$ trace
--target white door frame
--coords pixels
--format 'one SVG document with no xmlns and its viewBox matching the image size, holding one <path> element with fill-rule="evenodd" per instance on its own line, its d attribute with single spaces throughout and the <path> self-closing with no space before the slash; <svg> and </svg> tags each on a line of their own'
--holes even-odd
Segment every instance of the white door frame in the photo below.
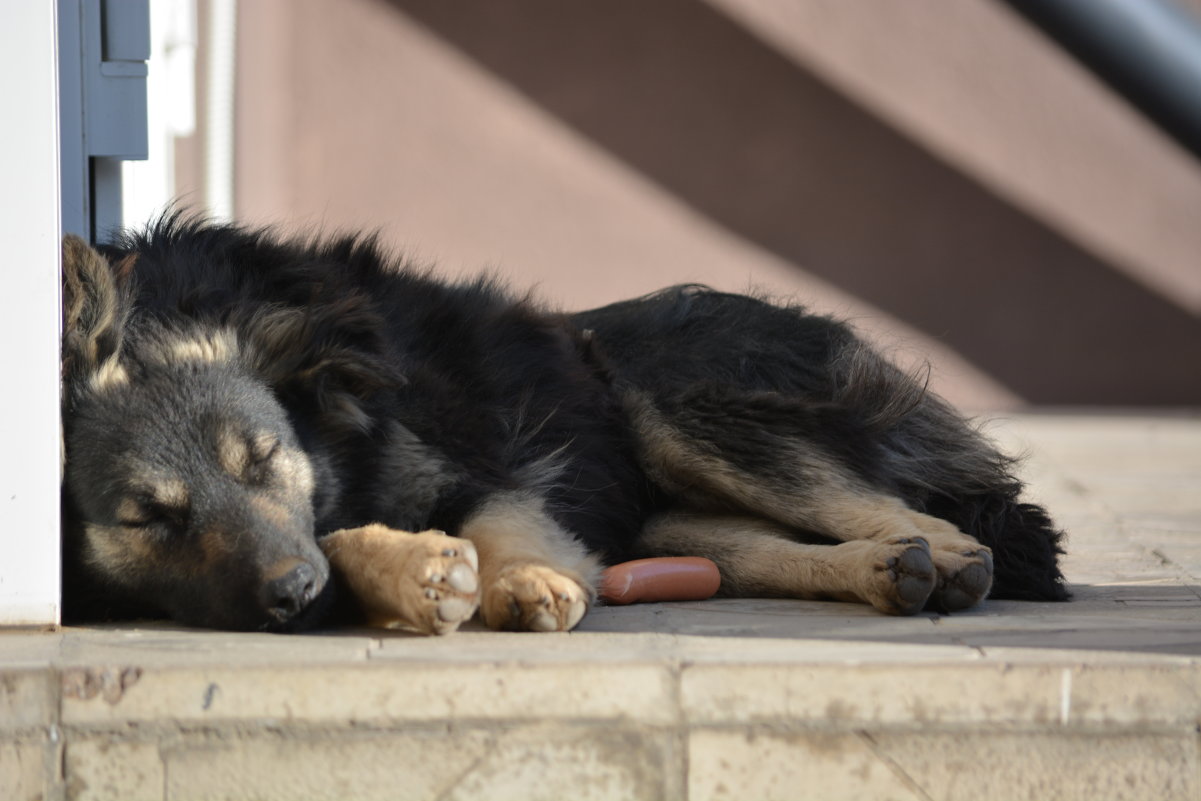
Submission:
<svg viewBox="0 0 1201 801">
<path fill-rule="evenodd" d="M 24 0 L 6 5 L 0 33 L 0 74 L 6 76 L 2 99 L 11 116 L 0 129 L 0 186 L 4 190 L 3 220 L 6 247 L 0 293 L 0 626 L 57 626 L 61 619 L 61 546 L 60 493 L 62 449 L 60 419 L 61 234 L 65 231 L 99 240 L 121 224 L 121 160 L 147 157 L 146 80 L 149 51 L 149 0 Z"/>
<path fill-rule="evenodd" d="M 60 621 L 60 430 L 59 417 L 60 239 L 60 191 L 56 4 L 48 2 L 8 3 L 0 44 L 0 74 L 5 74 L 4 104 L 13 113 L 0 130 L 0 184 L 5 194 L 6 255 L 0 287 L 0 595 L 0 625 L 55 626 Z"/>
</svg>

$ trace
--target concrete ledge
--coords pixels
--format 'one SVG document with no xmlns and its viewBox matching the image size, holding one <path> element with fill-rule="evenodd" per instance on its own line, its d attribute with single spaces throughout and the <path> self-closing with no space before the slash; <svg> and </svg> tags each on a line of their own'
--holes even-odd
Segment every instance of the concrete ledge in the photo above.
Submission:
<svg viewBox="0 0 1201 801">
<path fill-rule="evenodd" d="M 61 654 L 45 666 L 8 666 L 0 677 L 14 714 L 5 716 L 0 771 L 15 798 L 637 798 L 742 799 L 871 797 L 892 798 L 1196 798 L 1200 793 L 1201 658 L 1004 648 L 997 655 L 961 647 L 866 642 L 832 646 L 828 641 L 588 632 L 546 637 L 472 632 L 441 640 L 347 636 L 299 638 L 125 629 L 107 632 L 112 640 L 138 643 L 123 662 L 88 665 L 74 645 L 97 631 L 7 636 L 4 641 L 58 639 Z M 332 642 L 366 658 L 309 662 L 288 655 L 308 644 L 320 652 Z M 205 643 L 244 643 L 247 660 L 205 658 Z M 276 666 L 261 665 L 258 649 L 275 646 L 280 654 Z M 605 618 L 638 610 L 600 610 Z M 177 649 L 187 639 L 196 646 L 190 654 Z M 439 656 L 454 644 L 454 658 Z"/>
<path fill-rule="evenodd" d="M 999 432 L 1014 444 L 1028 438 L 1039 444 L 1029 472 L 1036 489 L 1073 533 L 1068 568 L 1077 599 L 1069 604 L 990 603 L 964 614 L 893 619 L 856 606 L 779 600 L 734 600 L 597 609 L 571 634 L 534 635 L 468 630 L 437 640 L 367 629 L 298 637 L 204 632 L 149 625 L 0 633 L 0 797 L 6 799 L 506 799 L 1105 799 L 1195 799 L 1201 796 L 1201 601 L 1196 541 L 1201 535 L 1201 499 L 1183 486 L 1201 487 L 1201 424 L 1191 420 L 1025 418 Z"/>
</svg>

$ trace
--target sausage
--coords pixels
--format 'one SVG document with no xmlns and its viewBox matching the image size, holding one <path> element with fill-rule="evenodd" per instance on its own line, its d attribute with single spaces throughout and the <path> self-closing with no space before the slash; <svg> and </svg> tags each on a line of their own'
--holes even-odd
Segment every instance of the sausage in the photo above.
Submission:
<svg viewBox="0 0 1201 801">
<path fill-rule="evenodd" d="M 600 597 L 607 604 L 622 605 L 640 602 L 685 601 L 708 599 L 716 593 L 720 584 L 720 574 L 714 562 L 703 557 L 662 557 L 634 560 L 615 565 L 603 570 L 600 586 Z"/>
</svg>

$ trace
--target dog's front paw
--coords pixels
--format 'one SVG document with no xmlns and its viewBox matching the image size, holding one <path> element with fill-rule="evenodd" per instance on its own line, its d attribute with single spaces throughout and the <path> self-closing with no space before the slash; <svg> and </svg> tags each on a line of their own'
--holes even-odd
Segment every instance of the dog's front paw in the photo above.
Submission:
<svg viewBox="0 0 1201 801">
<path fill-rule="evenodd" d="M 538 564 L 515 564 L 504 568 L 486 582 L 480 609 L 483 620 L 490 628 L 501 630 L 564 631 L 574 628 L 584 616 L 593 598 L 593 593 L 574 578 L 549 566 Z"/>
<path fill-rule="evenodd" d="M 412 533 L 394 530 L 378 523 L 358 528 L 340 530 L 324 538 L 320 543 L 332 567 L 338 571 L 357 599 L 371 624 L 406 629 L 427 634 L 448 634 L 474 615 L 479 603 L 478 557 L 471 542 L 435 531 Z"/>
</svg>

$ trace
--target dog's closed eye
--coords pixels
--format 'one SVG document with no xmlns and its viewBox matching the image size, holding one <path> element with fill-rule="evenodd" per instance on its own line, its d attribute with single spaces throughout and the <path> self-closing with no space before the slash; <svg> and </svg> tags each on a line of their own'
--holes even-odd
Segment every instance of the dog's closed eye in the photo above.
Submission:
<svg viewBox="0 0 1201 801">
<path fill-rule="evenodd" d="M 174 498 L 169 502 L 145 495 L 140 494 L 123 499 L 118 505 L 116 515 L 118 524 L 127 528 L 139 529 L 162 528 L 181 529 L 186 527 L 189 513 L 186 497 L 182 499 Z"/>
<path fill-rule="evenodd" d="M 243 483 L 251 485 L 261 485 L 270 478 L 270 465 L 280 449 L 280 437 L 272 431 L 246 432 L 234 429 L 225 429 L 218 437 L 216 443 L 216 454 L 219 462 L 226 473 Z"/>
<path fill-rule="evenodd" d="M 253 485 L 265 484 L 270 476 L 271 464 L 279 452 L 281 445 L 279 437 L 269 432 L 262 432 L 248 438 L 246 466 L 243 472 L 243 480 L 247 483 Z"/>
<path fill-rule="evenodd" d="M 248 453 L 251 464 L 259 464 L 270 460 L 280 448 L 280 438 L 272 432 L 262 432 L 251 436 L 248 440 Z"/>
</svg>

